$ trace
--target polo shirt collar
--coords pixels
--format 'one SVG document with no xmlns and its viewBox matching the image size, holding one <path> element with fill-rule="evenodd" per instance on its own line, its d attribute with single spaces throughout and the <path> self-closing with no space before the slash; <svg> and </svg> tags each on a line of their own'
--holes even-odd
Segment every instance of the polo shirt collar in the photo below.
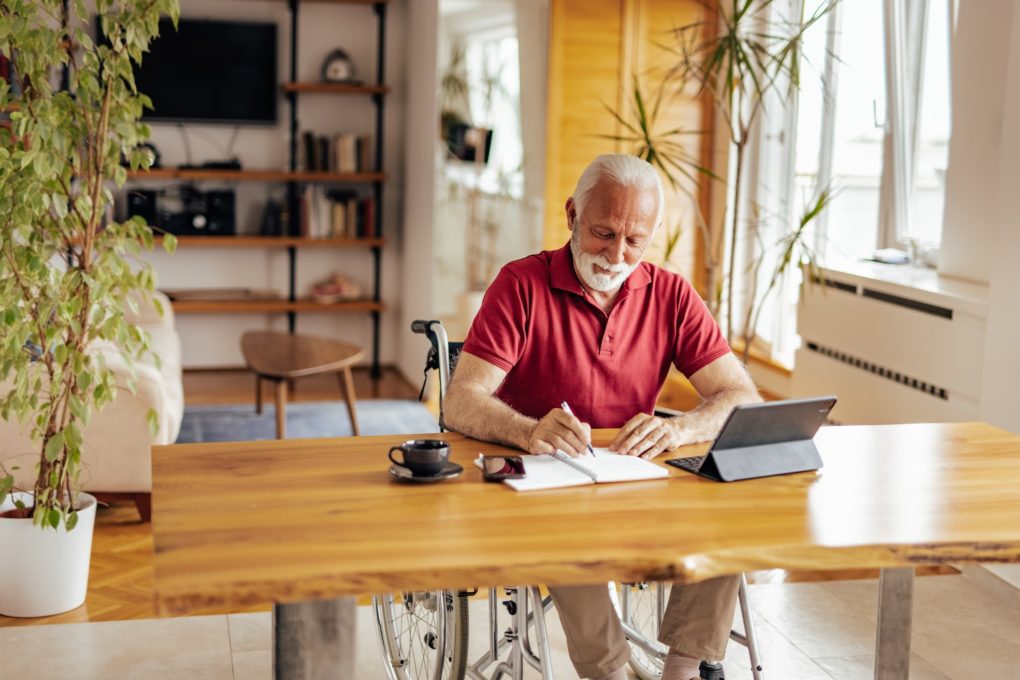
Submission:
<svg viewBox="0 0 1020 680">
<path fill-rule="evenodd" d="M 575 293 L 583 297 L 584 291 L 574 269 L 569 240 L 566 245 L 552 252 L 550 263 L 550 283 L 551 287 Z M 621 292 L 632 290 L 646 286 L 651 283 L 651 277 L 645 266 L 639 265 L 624 282 Z"/>
</svg>

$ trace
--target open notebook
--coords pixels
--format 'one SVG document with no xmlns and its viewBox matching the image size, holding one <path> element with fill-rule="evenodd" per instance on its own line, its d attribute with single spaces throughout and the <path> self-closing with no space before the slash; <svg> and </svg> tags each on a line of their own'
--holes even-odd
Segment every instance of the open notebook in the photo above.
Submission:
<svg viewBox="0 0 1020 680">
<path fill-rule="evenodd" d="M 668 470 L 649 461 L 637 457 L 612 453 L 606 448 L 595 448 L 596 457 L 584 456 L 573 458 L 559 451 L 549 455 L 533 455 L 523 456 L 526 476 L 521 479 L 508 479 L 503 482 L 517 491 L 527 491 L 577 486 L 600 483 L 631 481 L 665 478 L 669 476 Z M 480 461 L 476 461 L 476 465 L 481 466 Z"/>
</svg>

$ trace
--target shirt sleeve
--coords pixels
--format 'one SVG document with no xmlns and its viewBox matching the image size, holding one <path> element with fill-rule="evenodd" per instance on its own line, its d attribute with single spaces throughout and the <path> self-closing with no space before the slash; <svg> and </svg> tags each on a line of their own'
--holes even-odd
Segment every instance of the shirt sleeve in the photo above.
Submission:
<svg viewBox="0 0 1020 680">
<path fill-rule="evenodd" d="M 704 367 L 731 351 L 729 345 L 707 307 L 694 288 L 686 280 L 681 279 L 678 301 L 678 325 L 673 360 L 674 366 L 688 378 Z"/>
<path fill-rule="evenodd" d="M 518 277 L 504 267 L 487 290 L 464 343 L 463 350 L 488 362 L 505 371 L 509 372 L 519 361 L 527 338 L 528 298 L 524 285 Z"/>
</svg>

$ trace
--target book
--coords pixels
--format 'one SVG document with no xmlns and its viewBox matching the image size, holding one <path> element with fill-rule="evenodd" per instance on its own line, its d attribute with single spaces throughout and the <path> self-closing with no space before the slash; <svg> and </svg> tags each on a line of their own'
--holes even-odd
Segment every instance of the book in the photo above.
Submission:
<svg viewBox="0 0 1020 680">
<path fill-rule="evenodd" d="M 316 146 L 315 152 L 316 154 L 316 170 L 323 172 L 335 172 L 336 168 L 332 166 L 330 159 L 330 142 L 328 138 L 324 136 L 320 136 L 315 138 Z"/>
<path fill-rule="evenodd" d="M 362 238 L 373 238 L 375 235 L 375 214 L 374 199 L 371 197 L 367 197 L 360 200 L 359 205 L 360 219 L 357 237 Z"/>
<path fill-rule="evenodd" d="M 526 477 L 519 479 L 506 479 L 504 483 L 519 492 L 570 487 L 604 483 L 647 480 L 665 478 L 670 475 L 667 469 L 640 457 L 611 453 L 609 449 L 596 447 L 594 457 L 588 456 L 572 457 L 560 451 L 547 455 L 542 454 L 523 456 Z M 475 460 L 476 466 L 481 467 L 481 460 Z"/>
<path fill-rule="evenodd" d="M 303 160 L 304 171 L 316 171 L 319 169 L 316 164 L 316 144 L 314 134 L 310 131 L 306 131 L 302 133 Z"/>
</svg>

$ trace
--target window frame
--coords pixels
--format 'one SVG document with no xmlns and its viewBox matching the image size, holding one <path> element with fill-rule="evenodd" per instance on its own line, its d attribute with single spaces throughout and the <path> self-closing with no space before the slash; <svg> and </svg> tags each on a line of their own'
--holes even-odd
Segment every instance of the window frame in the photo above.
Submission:
<svg viewBox="0 0 1020 680">
<path fill-rule="evenodd" d="M 879 184 L 879 211 L 875 249 L 893 247 L 909 251 L 915 174 L 917 170 L 926 45 L 929 35 L 930 0 L 883 0 L 883 38 L 885 47 L 886 109 L 881 126 L 883 130 L 882 167 Z M 796 173 L 797 119 L 801 114 L 798 97 L 785 106 L 769 107 L 756 130 L 748 178 L 754 181 L 758 195 L 750 197 L 760 205 L 780 205 L 787 225 L 800 217 L 794 214 L 796 184 L 792 179 Z M 837 57 L 842 39 L 843 3 L 853 0 L 842 0 L 826 17 L 821 120 L 817 171 L 814 195 L 831 184 L 833 176 L 836 121 L 836 100 L 839 90 Z M 796 344 L 796 303 L 800 272 L 791 269 L 769 303 L 772 309 L 762 316 L 763 325 L 771 324 L 763 340 L 774 360 L 791 364 Z M 816 218 L 813 237 L 814 248 L 824 262 L 826 236 L 830 227 L 829 211 L 825 210 Z M 761 181 L 765 168 L 777 168 L 776 183 L 784 195 L 763 200 Z M 947 0 L 949 60 L 951 66 L 951 36 L 955 22 L 958 0 Z M 798 12 L 802 0 L 786 0 L 779 12 Z M 741 288 L 745 298 L 754 287 L 748 279 Z"/>
</svg>

